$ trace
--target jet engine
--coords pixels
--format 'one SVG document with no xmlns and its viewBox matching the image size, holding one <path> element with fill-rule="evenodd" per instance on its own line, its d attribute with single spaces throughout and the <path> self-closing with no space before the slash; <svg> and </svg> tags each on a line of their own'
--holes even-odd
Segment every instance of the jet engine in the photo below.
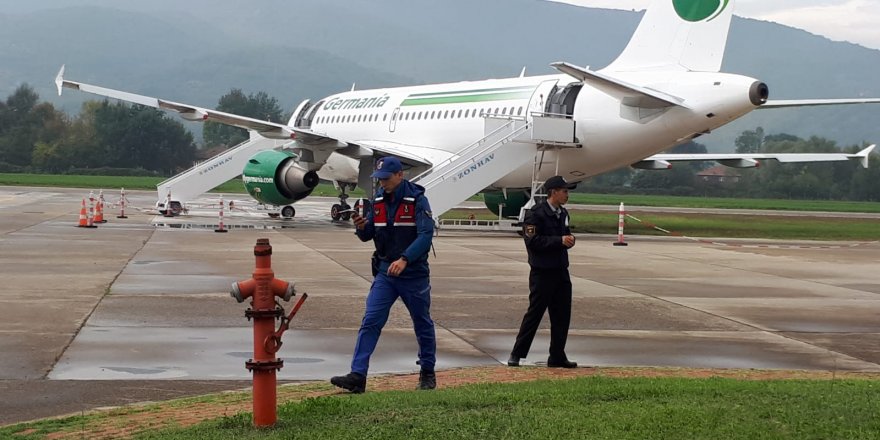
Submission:
<svg viewBox="0 0 880 440">
<path fill-rule="evenodd" d="M 487 208 L 496 215 L 500 215 L 505 218 L 518 217 L 521 209 L 530 200 L 529 191 L 508 191 L 506 199 L 503 192 L 486 192 L 483 194 L 484 198 L 484 202 Z"/>
<path fill-rule="evenodd" d="M 310 195 L 314 188 L 319 182 L 319 177 L 315 171 L 309 171 L 301 167 L 296 161 L 296 155 L 287 151 L 266 150 L 258 153 L 249 159 L 242 173 L 242 178 L 247 192 L 255 199 L 264 204 L 280 206 L 287 205 Z"/>
</svg>

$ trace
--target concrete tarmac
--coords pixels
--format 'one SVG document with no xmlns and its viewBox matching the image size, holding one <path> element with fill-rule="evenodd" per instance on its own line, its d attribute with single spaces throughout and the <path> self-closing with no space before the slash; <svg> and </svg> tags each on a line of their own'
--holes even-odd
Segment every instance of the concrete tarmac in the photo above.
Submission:
<svg viewBox="0 0 880 440">
<path fill-rule="evenodd" d="M 6 283 L 0 298 L 0 424 L 89 410 L 97 407 L 249 387 L 250 376 L 243 364 L 252 354 L 252 332 L 243 310 L 228 294 L 231 282 L 249 278 L 254 266 L 253 247 L 257 238 L 270 238 L 275 276 L 293 282 L 310 296 L 286 333 L 280 355 L 286 362 L 278 377 L 284 381 L 322 380 L 347 372 L 371 277 L 369 263 L 372 246 L 356 239 L 349 224 L 331 222 L 327 213 L 334 198 L 309 198 L 298 204 L 296 220 L 269 220 L 249 210 L 247 200 L 236 200 L 237 210 L 224 217 L 232 232 L 214 234 L 215 210 L 209 197 L 194 216 L 169 220 L 150 214 L 155 192 L 129 192 L 129 219 L 117 219 L 115 208 L 104 213 L 109 222 L 94 229 L 76 228 L 80 202 L 89 190 L 0 187 L 0 275 Z M 658 366 L 856 371 L 880 372 L 880 305 L 879 244 L 715 239 L 727 246 L 669 238 L 631 238 L 629 247 L 611 247 L 611 237 L 582 235 L 570 253 L 574 292 L 572 325 L 567 348 L 570 358 L 585 366 Z M 432 314 L 437 326 L 439 369 L 505 363 L 527 304 L 527 264 L 523 243 L 516 235 L 499 233 L 440 232 L 432 258 Z M 393 310 L 371 364 L 371 373 L 416 372 L 417 346 L 406 309 L 398 303 Z M 539 365 L 546 360 L 549 335 L 546 317 L 526 363 Z"/>
</svg>

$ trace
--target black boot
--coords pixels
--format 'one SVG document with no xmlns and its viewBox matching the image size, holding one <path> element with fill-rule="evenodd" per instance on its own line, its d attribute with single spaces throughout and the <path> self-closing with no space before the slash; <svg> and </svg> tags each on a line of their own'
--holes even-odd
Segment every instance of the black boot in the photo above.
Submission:
<svg viewBox="0 0 880 440">
<path fill-rule="evenodd" d="M 352 372 L 343 376 L 336 376 L 331 378 L 330 382 L 334 385 L 356 394 L 364 393 L 366 386 L 366 376 Z"/>
<path fill-rule="evenodd" d="M 577 363 L 573 361 L 568 361 L 567 357 L 557 358 L 549 357 L 546 365 L 550 368 L 577 368 Z"/>
<path fill-rule="evenodd" d="M 420 372 L 418 388 L 420 390 L 432 390 L 436 388 L 436 376 L 434 371 L 421 370 Z"/>
</svg>

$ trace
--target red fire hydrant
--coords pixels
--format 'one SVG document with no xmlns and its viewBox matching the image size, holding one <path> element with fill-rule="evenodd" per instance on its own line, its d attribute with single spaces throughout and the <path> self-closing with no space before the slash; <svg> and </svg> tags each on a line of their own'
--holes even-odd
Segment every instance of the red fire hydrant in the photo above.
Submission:
<svg viewBox="0 0 880 440">
<path fill-rule="evenodd" d="M 294 285 L 275 277 L 271 265 L 272 248 L 266 238 L 257 239 L 254 251 L 256 266 L 251 279 L 233 283 L 231 295 L 240 303 L 248 298 L 252 298 L 251 307 L 246 310 L 245 315 L 249 320 L 253 318 L 254 340 L 254 357 L 246 362 L 246 368 L 253 373 L 253 420 L 256 427 L 273 426 L 277 418 L 276 372 L 283 367 L 283 361 L 275 356 L 282 343 L 281 336 L 288 329 L 290 321 L 302 305 L 308 295 L 303 293 L 288 317 L 275 297 L 288 301 L 295 295 Z M 275 331 L 274 322 L 277 318 L 282 321 L 279 329 Z"/>
</svg>

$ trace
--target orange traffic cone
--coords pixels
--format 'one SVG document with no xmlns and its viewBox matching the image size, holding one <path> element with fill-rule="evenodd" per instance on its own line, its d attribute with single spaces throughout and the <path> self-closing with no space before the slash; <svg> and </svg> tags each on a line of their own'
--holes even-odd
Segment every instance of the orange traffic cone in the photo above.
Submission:
<svg viewBox="0 0 880 440">
<path fill-rule="evenodd" d="M 108 221 L 104 219 L 103 210 L 104 203 L 103 196 L 103 192 L 101 191 L 98 198 L 96 202 L 96 209 L 95 214 L 94 223 L 105 223 Z"/>
<path fill-rule="evenodd" d="M 87 217 L 87 210 L 86 205 L 85 198 L 83 198 L 80 212 L 79 217 L 78 227 L 86 227 L 88 226 Z"/>
<path fill-rule="evenodd" d="M 80 217 L 78 226 L 88 228 L 97 228 L 97 226 L 93 224 L 92 212 L 92 208 L 91 203 L 87 210 L 85 199 L 83 199 L 82 205 L 80 213 Z"/>
</svg>

